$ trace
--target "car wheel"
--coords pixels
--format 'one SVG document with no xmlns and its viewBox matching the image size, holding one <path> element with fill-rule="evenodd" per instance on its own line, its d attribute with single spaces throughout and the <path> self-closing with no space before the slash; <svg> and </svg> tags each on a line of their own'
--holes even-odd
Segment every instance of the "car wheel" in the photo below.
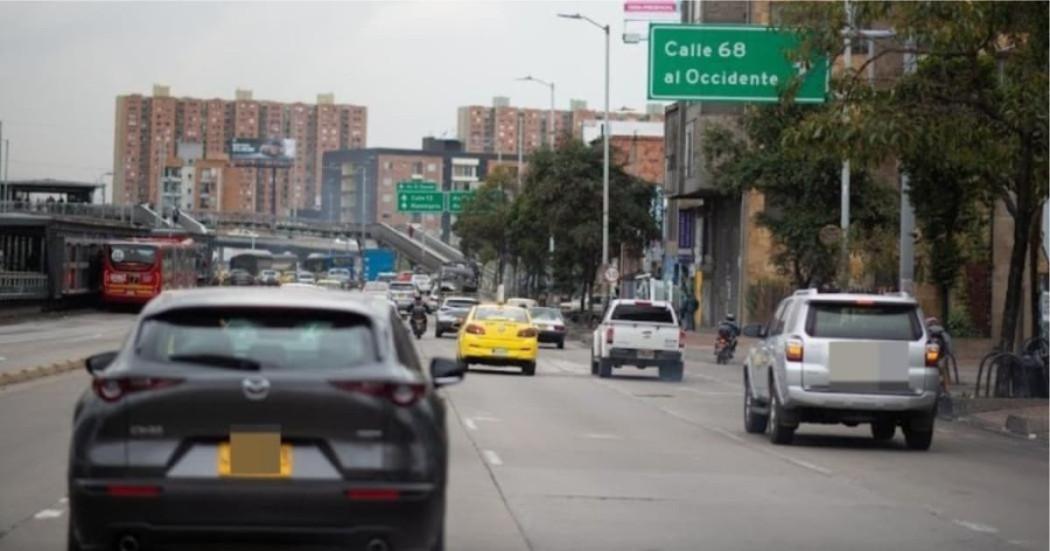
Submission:
<svg viewBox="0 0 1050 551">
<path fill-rule="evenodd" d="M 591 365 L 591 375 L 597 375 L 599 372 L 599 365 L 597 360 L 595 359 L 593 349 L 591 351 L 590 367 Z"/>
<path fill-rule="evenodd" d="M 522 373 L 527 376 L 534 376 L 536 368 L 536 362 L 526 362 L 522 367 Z"/>
<path fill-rule="evenodd" d="M 560 349 L 564 349 L 564 345 L 565 345 L 564 339 L 562 339 L 557 342 L 557 348 Z"/>
<path fill-rule="evenodd" d="M 659 377 L 661 381 L 676 382 L 680 382 L 683 377 L 683 365 L 670 365 L 668 366 L 663 366 L 659 367 Z"/>
<path fill-rule="evenodd" d="M 928 412 L 917 413 L 910 419 L 903 423 L 902 427 L 907 445 L 910 449 L 924 451 L 929 449 L 932 443 L 936 410 Z"/>
<path fill-rule="evenodd" d="M 784 424 L 785 412 L 773 385 L 771 383 L 770 388 L 771 402 L 769 411 L 770 411 L 767 423 L 767 431 L 771 442 L 780 445 L 786 445 L 791 443 L 795 431 L 797 427 Z"/>
<path fill-rule="evenodd" d="M 754 411 L 754 398 L 749 383 L 745 378 L 744 413 L 745 429 L 747 433 L 757 434 L 764 433 L 767 427 L 768 417 Z"/>
<path fill-rule="evenodd" d="M 444 532 L 443 527 L 429 550 L 432 551 L 445 551 L 444 536 Z"/>
<path fill-rule="evenodd" d="M 435 330 L 435 338 L 439 339 L 441 338 L 443 333 L 439 330 L 436 327 Z"/>
<path fill-rule="evenodd" d="M 894 436 L 896 428 L 894 421 L 876 421 L 871 424 L 871 432 L 875 441 L 886 441 L 891 440 Z"/>
<path fill-rule="evenodd" d="M 75 537 L 72 519 L 70 518 L 67 523 L 67 551 L 82 551 L 82 547 Z"/>
<path fill-rule="evenodd" d="M 607 378 L 611 377 L 612 373 L 612 365 L 610 361 L 604 358 L 598 360 L 598 376 L 601 378 Z"/>
</svg>

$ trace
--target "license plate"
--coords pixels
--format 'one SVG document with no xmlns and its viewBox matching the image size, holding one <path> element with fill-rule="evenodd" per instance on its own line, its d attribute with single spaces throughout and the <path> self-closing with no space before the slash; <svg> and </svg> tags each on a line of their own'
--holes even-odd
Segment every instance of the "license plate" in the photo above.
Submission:
<svg viewBox="0 0 1050 551">
<path fill-rule="evenodd" d="M 508 351 L 504 348 L 494 348 L 492 353 L 496 356 L 503 356 L 507 355 Z"/>
<path fill-rule="evenodd" d="M 653 359 L 655 356 L 655 352 L 651 350 L 640 350 L 636 353 L 638 358 L 647 359 Z"/>
<path fill-rule="evenodd" d="M 280 443 L 280 433 L 270 432 L 232 432 L 229 442 L 219 443 L 217 467 L 219 476 L 230 477 L 261 478 L 289 478 L 292 471 L 292 445 Z"/>
</svg>

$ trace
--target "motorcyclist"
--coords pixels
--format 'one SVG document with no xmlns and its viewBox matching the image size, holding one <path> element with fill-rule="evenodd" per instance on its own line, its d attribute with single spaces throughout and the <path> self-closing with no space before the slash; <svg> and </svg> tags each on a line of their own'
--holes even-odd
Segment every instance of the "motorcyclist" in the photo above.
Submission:
<svg viewBox="0 0 1050 551">
<path fill-rule="evenodd" d="M 735 315 L 731 313 L 727 313 L 723 320 L 719 324 L 718 328 L 720 335 L 725 329 L 727 338 L 733 341 L 739 336 L 741 331 L 739 326 L 735 319 Z"/>
<path fill-rule="evenodd" d="M 412 306 L 411 306 L 409 318 L 413 326 L 417 323 L 421 323 L 424 328 L 426 327 L 427 319 L 427 309 L 422 299 L 421 295 L 417 294 L 416 293 Z"/>
</svg>

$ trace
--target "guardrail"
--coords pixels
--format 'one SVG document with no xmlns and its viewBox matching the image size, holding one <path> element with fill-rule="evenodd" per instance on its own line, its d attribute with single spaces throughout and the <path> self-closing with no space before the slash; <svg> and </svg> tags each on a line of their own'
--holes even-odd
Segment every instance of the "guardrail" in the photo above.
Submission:
<svg viewBox="0 0 1050 551">
<path fill-rule="evenodd" d="M 0 300 L 27 299 L 43 299 L 48 297 L 48 275 L 34 272 L 0 272 Z"/>
</svg>

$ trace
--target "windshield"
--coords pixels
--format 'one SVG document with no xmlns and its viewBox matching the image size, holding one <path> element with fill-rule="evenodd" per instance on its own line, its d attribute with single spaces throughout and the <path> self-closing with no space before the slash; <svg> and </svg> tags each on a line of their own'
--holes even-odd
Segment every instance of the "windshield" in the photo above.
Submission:
<svg viewBox="0 0 1050 551">
<path fill-rule="evenodd" d="M 391 291 L 406 292 L 414 292 L 415 288 L 413 284 L 409 283 L 399 282 L 394 282 L 390 284 L 389 288 Z"/>
<path fill-rule="evenodd" d="M 811 336 L 828 338 L 913 341 L 919 339 L 923 333 L 915 306 L 906 304 L 859 304 L 855 302 L 832 303 L 828 302 L 810 302 L 806 323 L 806 332 Z"/>
<path fill-rule="evenodd" d="M 530 309 L 530 314 L 533 320 L 544 320 L 557 321 L 562 319 L 561 313 L 558 309 L 542 307 L 538 307 Z"/>
<path fill-rule="evenodd" d="M 475 312 L 474 319 L 480 321 L 506 321 L 523 323 L 528 321 L 528 316 L 526 310 L 516 307 L 503 307 L 499 308 L 491 307 L 479 307 Z"/>
<path fill-rule="evenodd" d="M 233 358 L 255 362 L 264 368 L 281 369 L 342 369 L 374 362 L 378 360 L 377 345 L 372 328 L 366 318 L 350 314 L 303 310 L 247 309 L 202 309 L 176 311 L 144 322 L 136 346 L 139 355 L 148 360 L 169 363 L 216 363 L 212 360 L 194 361 L 194 357 Z"/>
<path fill-rule="evenodd" d="M 157 248 L 154 246 L 133 244 L 135 245 L 111 245 L 109 251 L 109 259 L 112 264 L 116 266 L 151 266 L 156 262 L 157 254 Z"/>
</svg>

